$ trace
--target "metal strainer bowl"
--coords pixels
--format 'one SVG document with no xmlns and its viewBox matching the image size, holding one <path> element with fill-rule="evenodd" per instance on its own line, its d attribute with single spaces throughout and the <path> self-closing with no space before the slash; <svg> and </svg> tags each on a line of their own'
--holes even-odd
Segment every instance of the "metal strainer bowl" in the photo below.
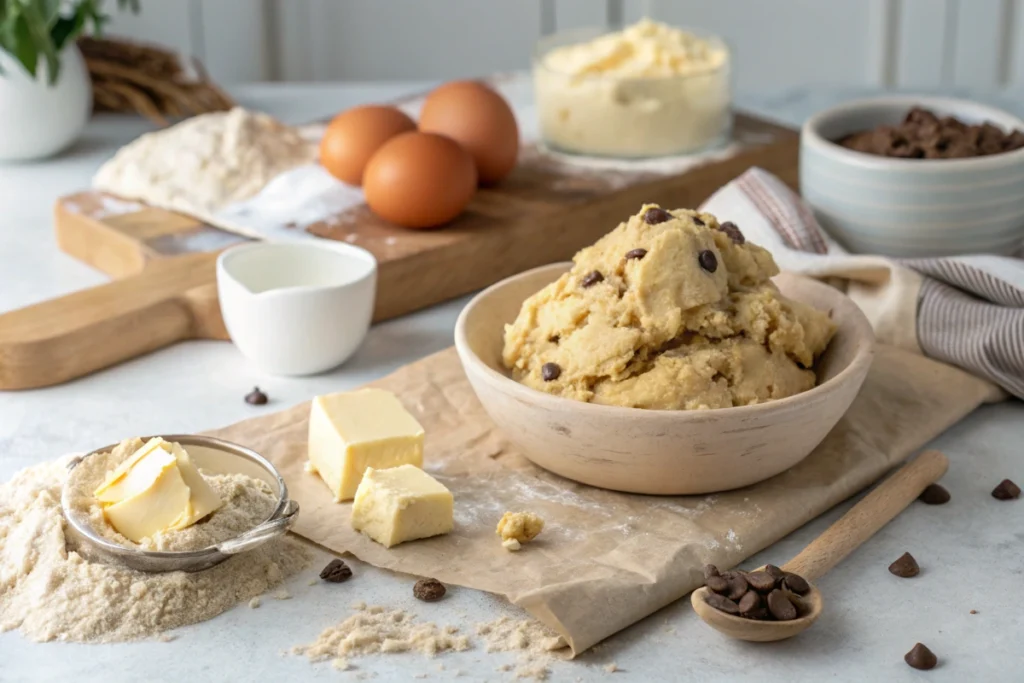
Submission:
<svg viewBox="0 0 1024 683">
<path fill-rule="evenodd" d="M 278 505 L 268 518 L 251 529 L 235 537 L 197 551 L 153 551 L 123 546 L 102 537 L 94 530 L 81 510 L 72 505 L 69 485 L 74 468 L 86 458 L 112 450 L 117 444 L 108 445 L 74 459 L 68 465 L 69 476 L 62 493 L 62 507 L 69 544 L 88 560 L 118 565 L 140 571 L 151 572 L 185 571 L 194 572 L 210 568 L 234 555 L 245 552 L 287 532 L 297 518 L 300 506 L 289 498 L 286 484 L 274 466 L 255 451 L 233 443 L 208 436 L 174 434 L 158 436 L 167 441 L 182 444 L 198 467 L 205 472 L 216 474 L 243 474 L 266 482 L 278 497 Z M 142 437 L 144 442 L 153 437 Z"/>
</svg>

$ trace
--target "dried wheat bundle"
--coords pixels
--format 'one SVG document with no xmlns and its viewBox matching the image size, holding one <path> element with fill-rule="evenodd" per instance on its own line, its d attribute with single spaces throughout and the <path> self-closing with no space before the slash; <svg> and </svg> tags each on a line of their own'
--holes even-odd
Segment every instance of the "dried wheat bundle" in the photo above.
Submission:
<svg viewBox="0 0 1024 683">
<path fill-rule="evenodd" d="M 210 112 L 230 109 L 234 103 L 208 76 L 198 60 L 183 60 L 175 53 L 158 47 L 110 38 L 99 39 L 86 37 L 78 41 L 92 79 L 95 110 L 139 113 L 162 126 L 169 125 L 168 117 L 179 118 Z"/>
</svg>

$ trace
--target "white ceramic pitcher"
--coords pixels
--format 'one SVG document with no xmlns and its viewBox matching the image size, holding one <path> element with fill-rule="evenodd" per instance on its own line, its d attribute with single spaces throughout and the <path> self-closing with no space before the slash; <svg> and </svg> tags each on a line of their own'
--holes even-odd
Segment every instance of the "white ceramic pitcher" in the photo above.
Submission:
<svg viewBox="0 0 1024 683">
<path fill-rule="evenodd" d="M 377 268 L 376 260 L 367 250 L 344 243 L 303 241 L 292 243 L 257 242 L 233 247 L 221 254 L 217 262 L 218 293 L 223 317 L 229 335 L 242 354 L 267 373 L 279 375 L 306 375 L 326 371 L 344 362 L 356 351 L 367 333 L 374 309 Z"/>
</svg>

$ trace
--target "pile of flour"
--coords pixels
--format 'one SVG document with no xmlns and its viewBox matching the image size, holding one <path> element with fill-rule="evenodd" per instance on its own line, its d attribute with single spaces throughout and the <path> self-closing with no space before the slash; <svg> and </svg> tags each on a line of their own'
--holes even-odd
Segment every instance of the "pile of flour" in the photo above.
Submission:
<svg viewBox="0 0 1024 683">
<path fill-rule="evenodd" d="M 185 529 L 164 531 L 136 543 L 118 533 L 106 520 L 102 508 L 93 493 L 106 479 L 109 474 L 143 445 L 142 439 L 127 439 L 110 452 L 90 456 L 74 468 L 69 483 L 71 508 L 87 519 L 91 527 L 101 536 L 121 545 L 149 550 L 172 551 L 190 551 L 202 549 L 231 538 L 251 529 L 269 518 L 278 504 L 278 499 L 267 483 L 242 474 L 211 474 L 200 472 L 224 504 L 205 519 Z"/>
<path fill-rule="evenodd" d="M 16 629 L 35 641 L 65 640 L 83 642 L 109 642 L 146 638 L 170 629 L 207 620 L 278 585 L 311 563 L 311 553 L 300 543 L 289 538 L 277 539 L 202 572 L 151 574 L 85 561 L 79 554 L 66 548 L 60 500 L 69 457 L 24 469 L 0 487 L 0 632 Z"/>
</svg>

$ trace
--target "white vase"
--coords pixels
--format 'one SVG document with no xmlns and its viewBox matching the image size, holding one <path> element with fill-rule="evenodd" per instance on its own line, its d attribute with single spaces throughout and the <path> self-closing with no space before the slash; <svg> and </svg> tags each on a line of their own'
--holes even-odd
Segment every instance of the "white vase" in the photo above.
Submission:
<svg viewBox="0 0 1024 683">
<path fill-rule="evenodd" d="M 45 158 L 63 150 L 76 140 L 81 133 L 90 115 L 92 107 L 92 92 L 90 78 L 83 58 L 77 46 L 70 44 L 60 54 L 61 65 L 57 82 L 51 86 L 48 82 L 48 69 L 41 59 L 35 78 L 31 77 L 21 64 L 6 51 L 0 50 L 0 146 L 0 161 L 21 161 Z"/>
</svg>

